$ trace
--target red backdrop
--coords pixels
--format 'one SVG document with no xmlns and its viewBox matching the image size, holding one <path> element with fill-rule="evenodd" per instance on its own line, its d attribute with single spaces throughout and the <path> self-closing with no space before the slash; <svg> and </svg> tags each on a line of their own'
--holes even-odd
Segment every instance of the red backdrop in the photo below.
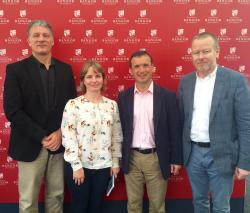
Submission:
<svg viewBox="0 0 250 213">
<path fill-rule="evenodd" d="M 2 104 L 3 100 L 2 93 L 5 76 L 5 70 L 6 64 L 25 58 L 31 53 L 26 40 L 26 29 L 29 22 L 34 19 L 44 19 L 51 23 L 55 32 L 55 45 L 53 51 L 54 56 L 71 64 L 75 75 L 76 83 L 79 89 L 79 72 L 85 60 L 90 58 L 98 60 L 104 66 L 108 80 L 108 88 L 105 95 L 115 100 L 119 91 L 133 84 L 133 80 L 128 72 L 128 58 L 133 51 L 143 47 L 153 55 L 157 69 L 154 78 L 157 83 L 176 91 L 179 80 L 183 75 L 193 70 L 190 52 L 190 40 L 194 34 L 203 31 L 209 31 L 214 33 L 219 37 L 221 49 L 219 64 L 232 68 L 242 73 L 249 79 L 249 72 L 250 62 L 249 58 L 250 42 L 249 23 L 250 0 L 0 0 L 0 133 L 0 202 L 18 202 L 17 183 L 17 164 L 7 154 L 10 125 L 4 115 Z M 181 175 L 170 179 L 167 197 L 173 199 L 192 198 L 190 187 L 185 173 L 183 170 Z M 108 199 L 115 200 L 121 200 L 126 199 L 123 176 L 119 176 L 118 185 Z M 244 182 L 236 181 L 234 189 L 233 197 L 242 197 L 244 193 Z"/>
</svg>

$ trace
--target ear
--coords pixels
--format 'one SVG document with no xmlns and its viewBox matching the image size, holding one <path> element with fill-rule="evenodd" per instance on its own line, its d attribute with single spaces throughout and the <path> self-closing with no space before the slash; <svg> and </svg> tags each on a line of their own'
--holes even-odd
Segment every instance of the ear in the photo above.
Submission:
<svg viewBox="0 0 250 213">
<path fill-rule="evenodd" d="M 133 69 L 129 68 L 129 72 L 132 76 L 133 75 L 132 70 Z"/>
<path fill-rule="evenodd" d="M 27 38 L 27 42 L 30 47 L 31 47 L 31 44 L 29 38 Z"/>
<path fill-rule="evenodd" d="M 156 68 L 153 64 L 153 72 L 156 72 Z"/>
<path fill-rule="evenodd" d="M 218 49 L 216 52 L 216 59 L 220 59 L 219 58 L 220 51 Z"/>
</svg>

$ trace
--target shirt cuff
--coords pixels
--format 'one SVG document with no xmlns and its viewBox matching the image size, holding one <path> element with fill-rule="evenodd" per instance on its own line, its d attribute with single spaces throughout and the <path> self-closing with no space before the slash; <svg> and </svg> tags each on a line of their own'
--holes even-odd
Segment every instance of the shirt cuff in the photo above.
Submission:
<svg viewBox="0 0 250 213">
<path fill-rule="evenodd" d="M 112 159 L 112 168 L 119 168 L 119 158 L 115 157 L 113 158 Z"/>
<path fill-rule="evenodd" d="M 82 168 L 83 168 L 82 164 L 80 160 L 77 160 L 73 162 L 72 161 L 71 166 L 73 171 L 76 171 Z"/>
</svg>

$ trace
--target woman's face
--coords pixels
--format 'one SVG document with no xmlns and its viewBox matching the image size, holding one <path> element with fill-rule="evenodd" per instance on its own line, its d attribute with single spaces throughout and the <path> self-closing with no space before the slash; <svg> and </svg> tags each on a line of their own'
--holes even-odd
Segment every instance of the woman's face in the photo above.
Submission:
<svg viewBox="0 0 250 213">
<path fill-rule="evenodd" d="M 89 67 L 88 71 L 85 76 L 83 80 L 83 84 L 84 84 L 86 88 L 86 92 L 100 92 L 102 89 L 104 81 L 102 74 L 97 72 L 97 71 L 92 68 L 94 67 Z"/>
</svg>

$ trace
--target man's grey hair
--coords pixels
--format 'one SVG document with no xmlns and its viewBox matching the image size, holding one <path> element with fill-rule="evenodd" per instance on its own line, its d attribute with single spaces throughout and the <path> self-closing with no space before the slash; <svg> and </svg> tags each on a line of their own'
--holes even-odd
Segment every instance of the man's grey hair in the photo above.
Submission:
<svg viewBox="0 0 250 213">
<path fill-rule="evenodd" d="M 47 21 L 43 20 L 34 20 L 30 22 L 27 29 L 28 37 L 30 36 L 30 32 L 32 28 L 32 27 L 37 26 L 41 26 L 47 28 L 51 33 L 53 37 L 54 35 L 53 30 L 51 26 Z"/>
</svg>

